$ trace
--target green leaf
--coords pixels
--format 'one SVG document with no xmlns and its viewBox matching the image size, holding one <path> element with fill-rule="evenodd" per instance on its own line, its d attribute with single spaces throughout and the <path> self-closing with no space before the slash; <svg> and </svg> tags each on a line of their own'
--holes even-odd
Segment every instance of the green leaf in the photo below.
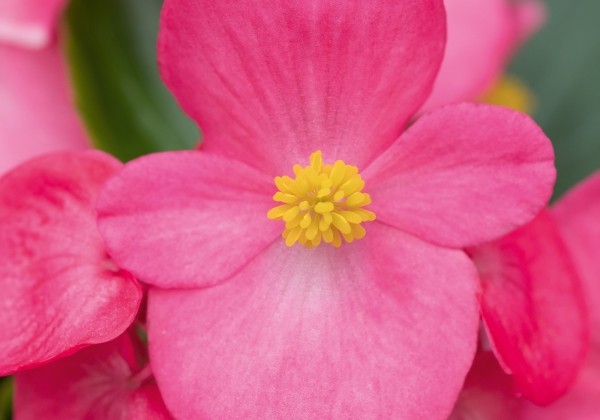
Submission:
<svg viewBox="0 0 600 420">
<path fill-rule="evenodd" d="M 97 147 L 125 160 L 156 151 L 192 148 L 200 138 L 197 128 L 182 112 L 159 77 L 156 61 L 156 42 L 161 0 L 72 0 L 66 14 L 66 46 L 68 59 L 75 90 L 76 102 L 93 142 Z"/>
<path fill-rule="evenodd" d="M 537 107 L 534 117 L 552 140 L 555 146 L 558 177 L 555 195 L 559 196 L 571 187 L 594 171 L 600 168 L 600 84 L 597 79 L 600 74 L 600 26 L 597 21 L 600 14 L 600 2 L 596 0 L 567 1 L 563 0 L 547 0 L 549 16 L 546 26 L 519 53 L 510 71 L 526 81 L 536 95 Z"/>
</svg>

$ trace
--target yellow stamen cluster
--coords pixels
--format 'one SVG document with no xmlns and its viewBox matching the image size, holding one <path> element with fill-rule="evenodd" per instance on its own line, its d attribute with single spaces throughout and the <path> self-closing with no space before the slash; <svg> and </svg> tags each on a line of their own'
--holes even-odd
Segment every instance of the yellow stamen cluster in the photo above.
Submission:
<svg viewBox="0 0 600 420">
<path fill-rule="evenodd" d="M 332 165 L 323 165 L 321 150 L 311 153 L 309 166 L 303 167 L 296 163 L 293 168 L 295 179 L 285 176 L 275 178 L 275 184 L 279 190 L 273 197 L 276 202 L 284 203 L 273 208 L 268 212 L 267 217 L 272 220 L 284 220 L 285 228 L 282 235 L 289 248 L 298 242 L 308 248 L 320 245 L 322 242 L 331 244 L 335 247 L 341 247 L 343 238 L 347 243 L 364 237 L 366 232 L 361 223 L 375 220 L 375 214 L 363 208 L 372 202 L 370 196 L 362 191 L 365 184 L 356 167 L 339 160 Z"/>
</svg>

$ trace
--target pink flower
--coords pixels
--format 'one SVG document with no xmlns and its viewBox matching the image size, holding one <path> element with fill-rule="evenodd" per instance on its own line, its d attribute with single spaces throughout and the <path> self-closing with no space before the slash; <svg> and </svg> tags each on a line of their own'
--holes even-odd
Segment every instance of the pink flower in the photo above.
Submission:
<svg viewBox="0 0 600 420">
<path fill-rule="evenodd" d="M 131 163 L 107 185 L 99 201 L 99 225 L 111 255 L 118 264 L 156 287 L 149 291 L 149 343 L 154 372 L 166 404 L 177 418 L 444 418 L 449 414 L 474 355 L 478 323 L 478 280 L 474 266 L 460 248 L 489 241 L 532 219 L 549 198 L 554 178 L 553 153 L 547 138 L 526 115 L 485 105 L 458 104 L 424 116 L 400 136 L 407 122 L 426 100 L 443 57 L 445 22 L 442 0 L 281 2 L 270 0 L 166 0 L 162 16 L 159 55 L 163 77 L 188 113 L 202 126 L 205 137 L 203 151 L 162 153 L 143 157 Z"/>
<path fill-rule="evenodd" d="M 582 368 L 565 396 L 547 407 L 539 407 L 514 396 L 513 381 L 488 354 L 479 356 L 476 360 L 454 412 L 455 419 L 470 418 L 475 415 L 490 419 L 497 412 L 511 413 L 501 418 L 518 418 L 535 420 L 586 419 L 596 419 L 600 408 L 598 397 L 600 390 L 600 319 L 599 305 L 600 299 L 600 264 L 597 257 L 597 251 L 600 244 L 600 174 L 596 174 L 572 190 L 552 208 L 550 217 L 556 220 L 561 240 L 565 244 L 572 259 L 583 288 L 584 306 L 589 312 L 589 324 L 585 328 L 591 332 L 591 345 Z M 545 315 L 539 319 L 553 322 L 539 325 L 550 331 L 545 332 L 547 345 L 563 352 L 555 354 L 555 364 L 547 366 L 546 373 L 549 379 L 555 378 L 559 387 L 550 387 L 547 391 L 552 392 L 566 383 L 567 376 L 556 376 L 556 368 L 566 373 L 568 369 L 560 365 L 569 359 L 580 360 L 582 356 L 579 348 L 582 340 L 575 337 L 580 334 L 580 316 L 573 312 L 573 304 L 568 301 L 580 299 L 576 292 L 567 288 L 556 288 L 557 280 L 568 286 L 570 276 L 562 270 L 558 271 L 562 278 L 552 271 L 558 266 L 556 261 L 566 260 L 564 250 L 554 250 L 546 244 L 556 241 L 545 232 L 526 227 L 521 230 L 528 233 L 540 247 L 535 247 L 538 255 L 530 259 L 524 267 L 529 274 L 532 284 L 538 284 L 537 295 L 546 298 L 546 305 L 537 307 Z M 504 264 L 497 272 L 515 271 L 513 264 Z M 575 333 L 569 331 L 570 327 Z"/>
<path fill-rule="evenodd" d="M 39 368 L 20 373 L 15 376 L 14 412 L 19 420 L 53 419 L 150 419 L 155 420 L 171 418 L 163 402 L 157 387 L 153 380 L 144 347 L 135 333 L 134 329 L 131 329 L 113 341 L 87 348 L 74 355 Z"/>
<path fill-rule="evenodd" d="M 110 341 L 122 333 L 134 320 L 142 295 L 141 287 L 131 275 L 117 268 L 107 256 L 96 225 L 95 201 L 103 183 L 121 167 L 120 162 L 102 152 L 67 152 L 40 157 L 23 164 L 0 178 L 0 310 L 0 376 L 43 364 L 56 358 L 68 355 L 85 346 Z"/>
<path fill-rule="evenodd" d="M 445 0 L 448 19 L 448 40 L 443 63 L 434 86 L 433 92 L 424 106 L 425 109 L 432 109 L 445 104 L 477 99 L 490 89 L 505 69 L 508 61 L 517 46 L 540 26 L 545 16 L 545 8 L 542 0 Z"/>
<path fill-rule="evenodd" d="M 66 71 L 55 34 L 55 22 L 64 1 L 48 0 L 0 0 L 0 174 L 34 156 L 52 151 L 68 149 L 75 150 L 87 148 L 87 142 L 83 129 L 72 103 L 66 76 Z"/>
</svg>

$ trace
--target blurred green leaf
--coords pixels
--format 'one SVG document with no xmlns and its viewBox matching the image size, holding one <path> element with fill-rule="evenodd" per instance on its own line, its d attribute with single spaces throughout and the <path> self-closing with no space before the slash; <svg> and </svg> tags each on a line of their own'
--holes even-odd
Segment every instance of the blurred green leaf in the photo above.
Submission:
<svg viewBox="0 0 600 420">
<path fill-rule="evenodd" d="M 0 377 L 0 420 L 7 420 L 11 419 L 12 415 L 12 379 L 9 377 Z"/>
<path fill-rule="evenodd" d="M 113 154 L 123 160 L 129 160 L 138 156 L 155 151 L 192 148 L 199 139 L 199 133 L 195 126 L 182 112 L 159 78 L 156 62 L 156 40 L 161 0 L 72 0 L 66 14 L 67 37 L 66 44 L 71 74 L 75 88 L 76 102 L 94 143 L 97 147 Z"/>
<path fill-rule="evenodd" d="M 598 80 L 600 73 L 600 26 L 597 21 L 600 16 L 600 2 L 596 0 L 567 1 L 563 0 L 547 0 L 549 16 L 546 26 L 519 52 L 510 72 L 516 74 L 526 82 L 536 95 L 537 107 L 534 117 L 553 141 L 557 157 L 558 178 L 555 196 L 559 196 L 572 186 L 600 167 L 600 84 Z"/>
</svg>

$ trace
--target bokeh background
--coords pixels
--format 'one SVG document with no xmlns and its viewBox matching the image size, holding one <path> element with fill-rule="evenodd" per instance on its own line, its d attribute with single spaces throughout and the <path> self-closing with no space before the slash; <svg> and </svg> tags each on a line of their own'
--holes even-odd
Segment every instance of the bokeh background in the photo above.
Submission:
<svg viewBox="0 0 600 420">
<path fill-rule="evenodd" d="M 155 43 L 162 0 L 73 0 L 63 21 L 64 47 L 67 53 L 78 106 L 91 136 L 97 146 L 125 160 L 153 151 L 192 148 L 201 137 L 196 128 L 181 112 L 159 79 L 156 63 Z M 548 7 L 548 19 L 544 27 L 518 51 L 507 71 L 522 80 L 532 91 L 535 103 L 533 116 L 555 144 L 558 175 L 555 197 L 559 196 L 582 179 L 600 168 L 600 20 L 600 0 L 546 0 Z M 11 382 L 9 378 L 0 379 L 0 419 L 10 419 Z"/>
</svg>

